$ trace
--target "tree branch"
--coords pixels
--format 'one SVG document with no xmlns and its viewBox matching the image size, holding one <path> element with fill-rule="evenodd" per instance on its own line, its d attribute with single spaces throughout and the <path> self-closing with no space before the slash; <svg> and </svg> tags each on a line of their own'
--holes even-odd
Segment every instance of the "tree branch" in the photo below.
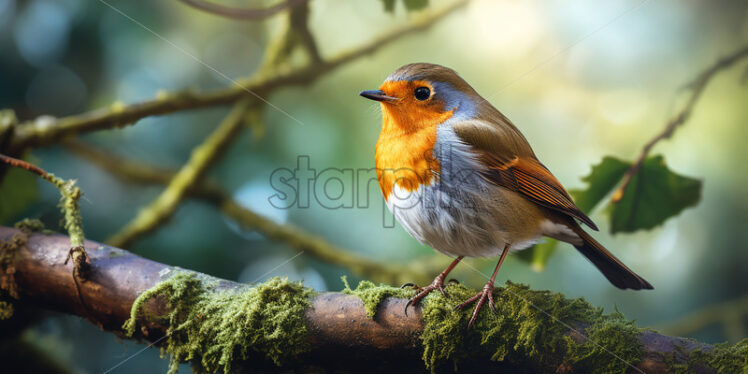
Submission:
<svg viewBox="0 0 748 374">
<path fill-rule="evenodd" d="M 121 247 L 128 247 L 134 240 L 151 231 L 170 218 L 187 193 L 190 188 L 200 180 L 207 170 L 220 156 L 226 149 L 227 144 L 234 139 L 243 126 L 250 104 L 249 99 L 245 99 L 238 102 L 222 122 L 204 142 L 193 150 L 189 161 L 176 173 L 162 193 L 146 207 L 141 210 L 133 220 L 107 240 L 110 245 Z"/>
<path fill-rule="evenodd" d="M 368 43 L 330 59 L 308 65 L 290 72 L 271 76 L 260 75 L 250 79 L 238 80 L 239 84 L 226 88 L 207 92 L 189 91 L 161 94 L 153 100 L 127 105 L 116 103 L 109 107 L 69 117 L 57 118 L 45 116 L 15 126 L 15 133 L 6 154 L 18 154 L 26 148 L 46 146 L 66 137 L 78 134 L 128 125 L 146 117 L 171 113 L 181 111 L 230 104 L 242 97 L 249 96 L 253 93 L 263 98 L 278 88 L 308 84 L 324 74 L 354 60 L 372 53 L 387 44 L 400 38 L 428 28 L 452 12 L 467 4 L 468 0 L 458 0 L 442 9 L 425 14 L 405 26 L 394 28 Z"/>
<path fill-rule="evenodd" d="M 427 283 L 446 265 L 442 258 L 430 256 L 428 260 L 419 259 L 405 265 L 389 264 L 373 260 L 357 255 L 353 252 L 330 243 L 323 238 L 290 224 L 279 224 L 243 206 L 215 183 L 201 180 L 190 185 L 187 191 L 191 196 L 201 199 L 215 206 L 224 214 L 237 222 L 247 230 L 255 230 L 269 239 L 284 243 L 290 247 L 326 262 L 346 268 L 358 276 L 389 284 L 399 284 L 407 282 Z M 175 171 L 161 168 L 115 156 L 110 152 L 98 149 L 80 141 L 67 141 L 65 144 L 67 149 L 126 182 L 167 185 L 173 178 Z"/>
<path fill-rule="evenodd" d="M 64 227 L 68 231 L 70 244 L 67 261 L 72 258 L 74 266 L 73 276 L 76 282 L 80 279 L 85 280 L 87 276 L 87 272 L 89 263 L 87 254 L 84 245 L 83 245 L 85 238 L 82 226 L 82 218 L 80 212 L 79 201 L 82 194 L 80 188 L 75 185 L 75 180 L 64 180 L 46 171 L 41 168 L 26 161 L 0 154 L 0 162 L 13 167 L 24 169 L 37 175 L 57 188 L 61 195 L 60 203 L 64 217 Z"/>
<path fill-rule="evenodd" d="M 308 22 L 310 10 L 308 2 L 307 3 L 293 9 L 289 14 L 289 22 L 294 31 L 299 42 L 309 56 L 313 63 L 318 63 L 322 61 L 315 39 L 309 28 Z"/>
<path fill-rule="evenodd" d="M 155 288 L 167 273 L 180 272 L 195 277 L 211 287 L 202 288 L 200 300 L 218 295 L 224 300 L 227 291 L 238 292 L 248 289 L 244 285 L 165 265 L 136 256 L 128 252 L 90 241 L 85 242 L 88 248 L 99 248 L 91 253 L 92 272 L 89 281 L 81 285 L 81 292 L 90 309 L 80 303 L 69 277 L 70 269 L 64 262 L 68 246 L 66 236 L 31 234 L 24 246 L 18 250 L 16 279 L 22 302 L 81 316 L 108 330 L 121 334 L 123 325 L 130 317 L 139 295 Z M 310 342 L 303 359 L 304 364 L 362 369 L 366 371 L 366 363 L 376 363 L 379 370 L 389 362 L 394 371 L 424 370 L 419 358 L 423 350 L 420 335 L 427 329 L 433 316 L 424 314 L 417 306 L 406 316 L 403 312 L 406 299 L 385 298 L 378 305 L 374 319 L 369 318 L 363 303 L 358 297 L 336 293 L 321 293 L 312 297 L 309 307 L 303 312 L 304 340 Z M 740 349 L 748 349 L 740 345 L 734 348 L 714 347 L 687 339 L 666 336 L 644 329 L 637 329 L 634 336 L 641 356 L 636 365 L 637 370 L 648 373 L 672 372 L 676 368 L 707 373 L 745 368 Z M 564 336 L 543 335 L 535 337 L 539 352 L 504 352 L 519 355 L 493 361 L 482 353 L 480 341 L 468 338 L 481 331 L 465 332 L 463 328 L 453 332 L 462 344 L 476 344 L 474 348 L 465 349 L 472 356 L 464 358 L 461 369 L 518 370 L 537 372 L 578 372 L 583 361 L 568 361 L 570 352 L 545 343 L 552 341 L 574 346 L 585 341 L 584 331 L 590 331 L 591 325 L 576 323 L 574 329 L 547 330 L 546 334 L 558 333 Z M 193 329 L 199 329 L 200 320 L 181 321 L 180 327 L 167 325 L 170 319 L 162 318 L 176 307 L 175 294 L 169 293 L 162 295 L 149 291 L 153 297 L 138 301 L 136 308 L 144 308 L 137 323 L 142 327 L 138 335 L 152 341 L 161 341 L 166 334 L 172 334 L 190 324 L 199 324 Z M 0 241 L 10 240 L 20 231 L 0 226 Z M 509 323 L 518 317 L 507 314 L 499 318 Z M 576 308 L 593 308 L 575 301 L 568 301 Z M 253 356 L 248 365 L 260 366 L 262 361 Z M 556 299 L 562 296 L 540 292 L 541 297 Z M 240 355 L 232 359 L 236 365 L 242 362 Z M 512 299 L 501 299 L 505 303 L 523 302 Z M 511 327 L 512 334 L 523 334 Z M 437 293 L 433 295 L 440 300 L 442 296 Z M 533 318 L 546 318 L 539 314 Z"/>
<path fill-rule="evenodd" d="M 285 70 L 287 70 L 290 63 L 290 56 L 295 47 L 302 47 L 308 56 L 310 64 L 317 64 L 322 62 L 316 43 L 308 25 L 309 9 L 309 3 L 304 3 L 290 10 L 284 20 L 284 24 L 282 29 L 277 37 L 270 41 L 266 47 L 262 63 L 255 74 L 272 76 L 276 75 Z"/>
<path fill-rule="evenodd" d="M 678 127 L 683 125 L 689 118 L 697 102 L 707 85 L 716 74 L 721 71 L 730 67 L 744 58 L 748 57 L 748 46 L 744 46 L 735 52 L 718 60 L 716 63 L 701 73 L 689 86 L 691 93 L 683 108 L 675 115 L 667 121 L 662 131 L 658 133 L 644 145 L 639 155 L 634 163 L 627 171 L 620 186 L 612 196 L 611 200 L 614 204 L 623 198 L 624 192 L 634 175 L 638 172 L 649 153 L 654 146 L 661 141 L 670 138 Z"/>
<path fill-rule="evenodd" d="M 256 9 L 249 9 L 230 7 L 202 0 L 178 0 L 183 3 L 208 13 L 236 20 L 261 20 L 272 16 L 287 8 L 293 8 L 309 0 L 287 0 L 272 6 L 266 8 Z"/>
</svg>

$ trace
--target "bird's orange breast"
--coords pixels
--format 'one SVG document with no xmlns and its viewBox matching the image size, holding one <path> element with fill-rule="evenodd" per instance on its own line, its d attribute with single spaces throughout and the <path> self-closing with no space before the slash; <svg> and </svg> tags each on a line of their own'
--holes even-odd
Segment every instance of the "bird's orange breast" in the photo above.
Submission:
<svg viewBox="0 0 748 374">
<path fill-rule="evenodd" d="M 410 108 L 394 106 L 383 104 L 383 126 L 375 149 L 375 159 L 378 181 L 385 200 L 389 200 L 395 184 L 406 191 L 411 192 L 417 189 L 422 184 L 428 185 L 432 183 L 440 171 L 440 164 L 434 157 L 434 148 L 437 138 L 437 126 L 451 117 L 454 111 L 441 112 L 415 106 Z"/>
</svg>

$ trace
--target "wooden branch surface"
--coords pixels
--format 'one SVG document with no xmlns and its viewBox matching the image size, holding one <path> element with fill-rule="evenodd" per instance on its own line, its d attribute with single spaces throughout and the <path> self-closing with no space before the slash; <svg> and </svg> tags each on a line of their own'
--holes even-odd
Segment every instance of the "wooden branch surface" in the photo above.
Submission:
<svg viewBox="0 0 748 374">
<path fill-rule="evenodd" d="M 173 271 L 174 267 L 146 259 L 122 250 L 92 241 L 85 241 L 91 263 L 91 271 L 88 280 L 80 284 L 81 299 L 77 295 L 72 275 L 72 265 L 64 263 L 70 246 L 68 237 L 60 235 L 30 234 L 27 243 L 18 253 L 15 275 L 21 302 L 30 303 L 43 308 L 81 316 L 104 329 L 121 334 L 121 327 L 130 315 L 132 304 L 140 293 L 156 285 L 165 271 Z M 380 306 L 375 320 L 368 319 L 362 301 L 355 296 L 338 293 L 321 293 L 313 298 L 311 308 L 307 310 L 305 317 L 313 350 L 310 354 L 312 362 L 330 365 L 330 357 L 335 357 L 335 366 L 348 365 L 361 365 L 365 362 L 392 363 L 393 367 L 403 369 L 423 368 L 420 358 L 421 351 L 419 337 L 423 327 L 420 308 L 415 307 L 406 317 L 403 312 L 406 299 L 387 298 Z M 683 338 L 665 336 L 654 332 L 646 332 L 640 335 L 644 356 L 637 367 L 647 373 L 666 373 L 671 369 L 662 358 L 663 354 L 675 354 L 675 360 L 686 360 L 693 350 L 711 350 L 712 346 Z M 148 320 L 148 339 L 155 340 L 164 335 L 167 327 Z M 476 368 L 506 368 L 505 363 L 477 360 L 469 365 Z M 0 241 L 10 240 L 19 230 L 0 226 Z M 213 278 L 219 285 L 219 289 L 242 287 L 239 283 Z M 562 367 L 536 367 L 539 363 L 528 363 L 528 367 L 541 371 L 557 371 Z M 713 372 L 706 367 L 704 373 Z"/>
</svg>

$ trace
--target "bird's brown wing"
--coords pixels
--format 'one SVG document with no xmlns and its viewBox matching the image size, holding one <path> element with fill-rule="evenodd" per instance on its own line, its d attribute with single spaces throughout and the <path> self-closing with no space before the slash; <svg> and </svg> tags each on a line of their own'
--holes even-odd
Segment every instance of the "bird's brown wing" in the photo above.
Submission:
<svg viewBox="0 0 748 374">
<path fill-rule="evenodd" d="M 455 126 L 455 132 L 462 141 L 471 146 L 476 153 L 479 160 L 485 167 L 483 174 L 486 179 L 495 184 L 519 193 L 531 201 L 550 209 L 578 219 L 594 230 L 599 230 L 594 222 L 576 206 L 567 192 L 561 184 L 549 170 L 536 159 L 525 139 L 520 133 L 512 134 L 513 129 L 487 124 L 482 121 L 468 124 Z M 475 136 L 479 130 L 481 136 Z M 505 137 L 509 132 L 510 138 Z"/>
<path fill-rule="evenodd" d="M 520 193 L 530 200 L 542 206 L 565 214 L 578 219 L 594 230 L 599 230 L 594 222 L 575 205 L 567 192 L 556 178 L 536 159 L 516 157 L 510 160 L 505 160 L 489 154 L 483 154 L 480 159 L 487 168 L 484 172 L 484 176 L 490 181 L 501 186 Z"/>
</svg>

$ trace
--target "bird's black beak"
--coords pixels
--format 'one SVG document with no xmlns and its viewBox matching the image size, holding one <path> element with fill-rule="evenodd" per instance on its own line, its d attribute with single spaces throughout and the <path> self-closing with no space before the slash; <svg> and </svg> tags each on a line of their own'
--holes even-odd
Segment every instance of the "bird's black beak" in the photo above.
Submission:
<svg viewBox="0 0 748 374">
<path fill-rule="evenodd" d="M 365 98 L 377 101 L 384 102 L 395 102 L 399 100 L 399 98 L 388 96 L 387 97 L 386 93 L 380 90 L 369 90 L 365 91 L 361 91 L 359 95 Z"/>
</svg>

